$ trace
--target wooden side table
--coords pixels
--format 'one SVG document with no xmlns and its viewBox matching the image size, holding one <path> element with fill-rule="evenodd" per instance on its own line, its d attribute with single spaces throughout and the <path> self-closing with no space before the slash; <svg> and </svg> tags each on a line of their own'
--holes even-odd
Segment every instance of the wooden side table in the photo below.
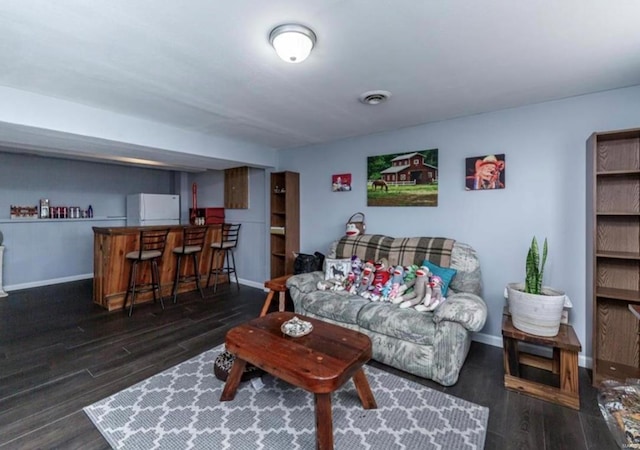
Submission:
<svg viewBox="0 0 640 450">
<path fill-rule="evenodd" d="M 558 335 L 551 337 L 544 337 L 532 335 L 516 329 L 513 325 L 510 315 L 504 313 L 502 326 L 504 361 L 504 382 L 505 388 L 516 391 L 541 399 L 579 410 L 580 406 L 579 389 L 578 354 L 581 350 L 581 345 L 572 326 L 561 323 Z M 560 388 L 520 378 L 520 364 L 526 365 L 549 371 L 560 376 Z M 553 348 L 553 355 L 551 359 L 518 351 L 518 342 L 524 342 Z"/>
<path fill-rule="evenodd" d="M 279 311 L 281 312 L 285 310 L 285 301 L 287 289 L 286 282 L 292 275 L 290 274 L 269 280 L 264 283 L 265 288 L 271 289 L 270 290 L 264 304 L 259 317 L 262 317 L 267 314 L 269 307 L 274 296 L 276 292 L 279 292 Z"/>
</svg>

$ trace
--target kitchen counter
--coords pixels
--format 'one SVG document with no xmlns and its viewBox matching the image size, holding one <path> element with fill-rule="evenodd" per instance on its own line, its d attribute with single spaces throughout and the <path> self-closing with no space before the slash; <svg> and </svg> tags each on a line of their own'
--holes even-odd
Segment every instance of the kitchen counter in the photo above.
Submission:
<svg viewBox="0 0 640 450">
<path fill-rule="evenodd" d="M 130 262 L 126 260 L 125 255 L 129 252 L 138 249 L 139 232 L 143 229 L 157 229 L 170 228 L 164 253 L 158 263 L 158 267 L 160 274 L 161 293 L 166 299 L 170 297 L 176 270 L 177 258 L 172 252 L 173 248 L 181 246 L 183 225 L 172 226 L 146 227 L 93 227 L 94 235 L 94 260 L 93 301 L 110 311 L 122 309 L 127 288 L 130 269 Z M 220 240 L 220 225 L 209 225 L 209 231 L 206 236 L 204 248 L 198 258 L 202 286 L 204 287 L 209 271 L 209 264 L 211 257 L 211 243 Z M 148 283 L 150 279 L 150 272 L 145 264 L 141 266 L 139 283 Z M 136 304 L 153 301 L 153 296 L 151 292 L 136 294 Z M 196 290 L 195 282 L 178 284 L 178 293 Z M 192 262 L 190 258 L 183 258 L 182 269 L 183 273 L 193 273 Z M 223 262 L 221 256 L 214 259 L 214 266 L 221 267 Z"/>
</svg>

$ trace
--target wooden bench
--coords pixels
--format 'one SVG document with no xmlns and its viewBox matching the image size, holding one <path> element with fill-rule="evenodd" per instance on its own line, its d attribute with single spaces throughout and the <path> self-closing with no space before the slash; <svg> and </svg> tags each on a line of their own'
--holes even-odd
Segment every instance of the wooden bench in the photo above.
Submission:
<svg viewBox="0 0 640 450">
<path fill-rule="evenodd" d="M 506 312 L 503 316 L 502 328 L 504 359 L 504 382 L 505 388 L 524 393 L 531 396 L 575 409 L 580 410 L 579 389 L 578 354 L 581 350 L 581 345 L 572 326 L 561 323 L 558 335 L 551 337 L 536 336 L 520 331 L 513 326 L 511 316 Z M 559 376 L 560 388 L 520 378 L 520 364 L 526 365 L 549 371 Z M 553 354 L 552 359 L 518 351 L 518 341 L 553 348 Z"/>
</svg>

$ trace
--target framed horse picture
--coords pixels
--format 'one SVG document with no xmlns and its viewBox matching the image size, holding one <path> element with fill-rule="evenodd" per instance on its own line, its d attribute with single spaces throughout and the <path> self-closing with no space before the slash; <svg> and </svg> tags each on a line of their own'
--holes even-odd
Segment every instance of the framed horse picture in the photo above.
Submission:
<svg viewBox="0 0 640 450">
<path fill-rule="evenodd" d="M 367 206 L 438 206 L 438 149 L 430 149 L 411 152 L 397 153 L 375 156 L 367 157 Z"/>
</svg>

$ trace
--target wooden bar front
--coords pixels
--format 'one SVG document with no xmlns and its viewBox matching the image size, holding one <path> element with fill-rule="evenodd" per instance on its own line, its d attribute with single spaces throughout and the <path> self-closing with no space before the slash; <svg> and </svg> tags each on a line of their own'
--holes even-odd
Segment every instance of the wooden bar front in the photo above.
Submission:
<svg viewBox="0 0 640 450">
<path fill-rule="evenodd" d="M 182 245 L 182 230 L 184 226 L 176 225 L 165 227 L 93 227 L 94 233 L 94 260 L 93 301 L 111 311 L 122 308 L 128 282 L 131 262 L 124 258 L 126 254 L 139 248 L 139 234 L 141 229 L 170 228 L 165 250 L 162 257 L 158 262 L 162 295 L 167 299 L 171 295 L 177 262 L 177 257 L 172 250 Z M 211 225 L 207 234 L 204 247 L 198 258 L 202 286 L 204 287 L 209 273 L 209 264 L 211 257 L 211 243 L 220 240 L 221 232 L 220 225 Z M 193 274 L 193 264 L 190 258 L 182 258 L 181 269 L 182 274 Z M 139 283 L 146 283 L 150 282 L 150 271 L 144 263 L 139 271 Z M 153 301 L 153 297 L 151 292 L 136 294 L 136 304 Z M 178 293 L 196 290 L 195 282 L 179 283 Z M 214 259 L 214 266 L 219 268 L 222 264 L 222 253 Z M 224 275 L 221 282 L 225 282 Z"/>
</svg>

